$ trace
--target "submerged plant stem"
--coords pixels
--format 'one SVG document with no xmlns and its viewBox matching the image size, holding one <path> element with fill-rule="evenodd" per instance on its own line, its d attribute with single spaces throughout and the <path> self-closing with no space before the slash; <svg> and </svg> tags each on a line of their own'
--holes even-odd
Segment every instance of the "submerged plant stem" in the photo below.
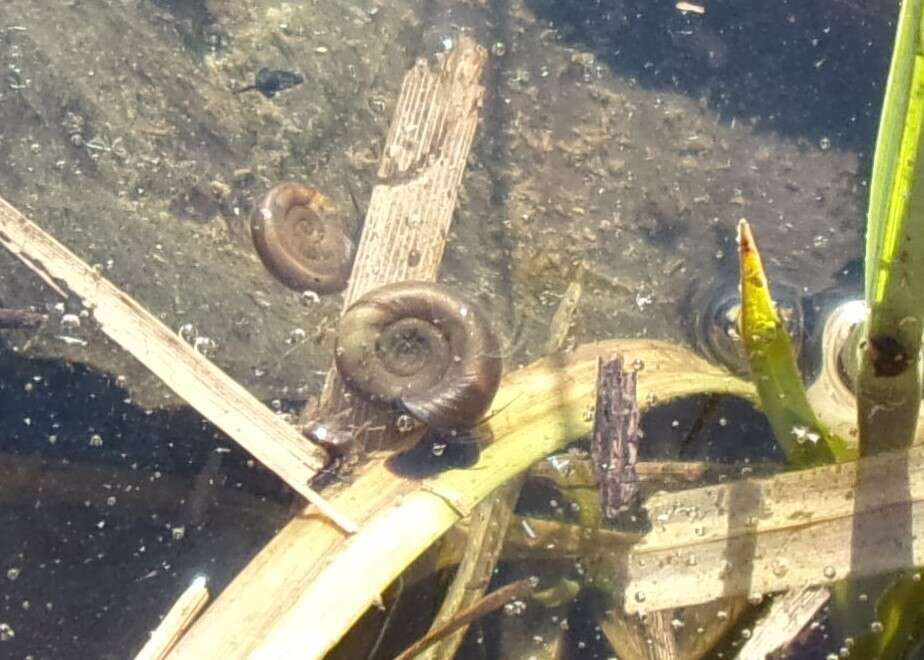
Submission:
<svg viewBox="0 0 924 660">
<path fill-rule="evenodd" d="M 397 656 L 394 660 L 411 660 L 428 647 L 457 630 L 468 625 L 475 620 L 497 610 L 511 601 L 528 596 L 535 588 L 533 579 L 528 578 L 504 586 L 490 593 L 459 613 L 453 618 L 438 627 L 433 629 L 425 636 Z"/>
</svg>

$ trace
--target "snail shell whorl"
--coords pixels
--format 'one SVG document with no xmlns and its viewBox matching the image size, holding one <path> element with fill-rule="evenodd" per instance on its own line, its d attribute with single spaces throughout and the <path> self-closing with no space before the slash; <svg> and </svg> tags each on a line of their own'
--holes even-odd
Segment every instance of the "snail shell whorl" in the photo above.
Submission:
<svg viewBox="0 0 924 660">
<path fill-rule="evenodd" d="M 335 357 L 340 374 L 351 388 L 370 400 L 398 405 L 435 429 L 466 428 L 473 426 L 489 407 L 499 385 L 502 367 L 496 335 L 478 309 L 443 286 L 422 282 L 404 282 L 383 287 L 366 294 L 346 311 L 339 324 Z"/>
<path fill-rule="evenodd" d="M 283 183 L 272 188 L 254 209 L 251 218 L 251 232 L 256 249 L 266 268 L 279 280 L 288 287 L 298 291 L 312 290 L 318 293 L 333 293 L 344 289 L 350 275 L 353 246 L 339 222 L 334 219 L 333 206 L 327 198 L 315 189 L 298 183 Z"/>
</svg>

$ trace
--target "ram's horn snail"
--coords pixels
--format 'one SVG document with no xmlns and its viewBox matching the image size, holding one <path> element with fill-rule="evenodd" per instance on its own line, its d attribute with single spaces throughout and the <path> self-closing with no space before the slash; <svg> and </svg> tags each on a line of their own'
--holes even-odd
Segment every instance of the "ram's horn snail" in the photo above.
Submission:
<svg viewBox="0 0 924 660">
<path fill-rule="evenodd" d="M 498 339 L 478 308 L 443 286 L 424 282 L 405 282 L 379 288 L 363 296 L 346 311 L 339 324 L 335 357 L 340 374 L 349 387 L 365 398 L 386 404 L 393 404 L 437 430 L 466 429 L 472 427 L 487 410 L 498 388 L 502 370 Z"/>
<path fill-rule="evenodd" d="M 278 185 L 271 189 L 254 209 L 251 218 L 251 231 L 256 250 L 267 269 L 286 286 L 298 291 L 311 290 L 321 294 L 337 292 L 345 288 L 350 274 L 353 249 L 352 241 L 345 234 L 341 223 L 334 218 L 333 204 L 322 194 L 310 186 L 291 182 Z"/>
<path fill-rule="evenodd" d="M 692 331 L 691 338 L 697 350 L 707 358 L 737 373 L 747 373 L 749 369 L 739 333 L 739 322 L 741 299 L 737 283 L 716 288 L 701 288 L 690 298 L 688 322 Z M 792 288 L 781 286 L 772 286 L 772 296 L 784 325 L 790 335 L 797 357 L 801 349 L 804 333 L 804 312 L 801 299 Z"/>
</svg>

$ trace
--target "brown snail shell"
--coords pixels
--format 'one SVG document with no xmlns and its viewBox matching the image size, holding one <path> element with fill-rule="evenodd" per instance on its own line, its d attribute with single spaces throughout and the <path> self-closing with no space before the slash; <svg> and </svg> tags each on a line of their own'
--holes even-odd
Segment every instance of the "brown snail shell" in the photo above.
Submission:
<svg viewBox="0 0 924 660">
<path fill-rule="evenodd" d="M 278 185 L 271 189 L 251 213 L 251 232 L 257 252 L 267 269 L 286 286 L 298 291 L 310 290 L 322 294 L 337 292 L 345 288 L 350 274 L 353 249 L 352 241 L 346 236 L 340 222 L 335 219 L 333 205 L 322 193 L 307 185 L 289 182 Z"/>
<path fill-rule="evenodd" d="M 382 287 L 365 295 L 346 311 L 339 324 L 335 357 L 340 374 L 348 385 L 363 397 L 378 402 L 397 405 L 418 419 L 437 429 L 470 428 L 486 412 L 498 388 L 502 370 L 498 340 L 480 310 L 445 287 L 428 282 L 403 282 Z"/>
</svg>

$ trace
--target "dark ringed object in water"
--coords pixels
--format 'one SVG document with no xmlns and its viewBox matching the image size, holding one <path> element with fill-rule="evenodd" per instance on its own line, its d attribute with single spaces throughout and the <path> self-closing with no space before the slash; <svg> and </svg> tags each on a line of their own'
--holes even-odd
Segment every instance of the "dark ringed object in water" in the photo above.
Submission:
<svg viewBox="0 0 924 660">
<path fill-rule="evenodd" d="M 436 430 L 465 429 L 472 427 L 490 406 L 499 385 L 502 369 L 498 340 L 480 310 L 444 286 L 425 282 L 404 282 L 379 288 L 365 295 L 346 311 L 338 327 L 335 358 L 341 376 L 352 389 L 369 400 L 398 406 Z"/>
<path fill-rule="evenodd" d="M 694 295 L 691 303 L 693 339 L 696 348 L 705 357 L 739 374 L 747 374 L 749 370 L 748 361 L 739 332 L 741 298 L 738 285 L 734 283 L 716 288 L 700 288 Z M 772 297 L 785 328 L 790 335 L 797 359 L 801 350 L 804 336 L 804 312 L 801 299 L 794 289 L 781 285 L 772 287 Z"/>
<path fill-rule="evenodd" d="M 298 291 L 310 290 L 322 294 L 337 292 L 345 288 L 350 274 L 353 249 L 352 241 L 345 235 L 341 223 L 335 219 L 333 206 L 325 196 L 311 186 L 295 183 L 284 183 L 273 187 L 251 213 L 251 231 L 256 250 L 267 269 L 286 286 Z"/>
</svg>

